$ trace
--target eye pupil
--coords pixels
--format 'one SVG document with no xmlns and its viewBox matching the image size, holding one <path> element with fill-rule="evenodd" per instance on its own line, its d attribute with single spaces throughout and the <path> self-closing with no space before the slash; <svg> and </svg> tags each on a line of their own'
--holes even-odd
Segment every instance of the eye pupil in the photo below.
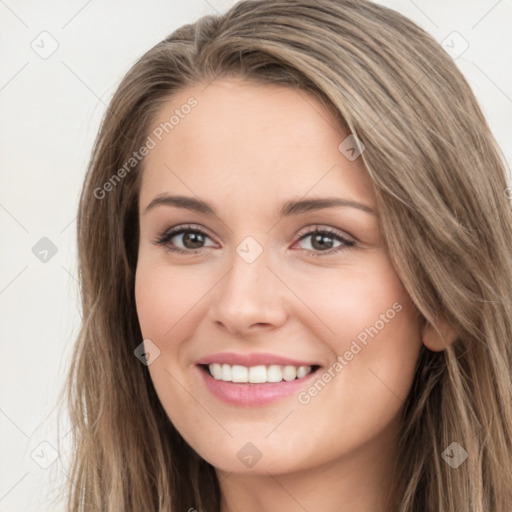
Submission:
<svg viewBox="0 0 512 512">
<path fill-rule="evenodd" d="M 193 249 L 201 247 L 201 243 L 204 243 L 203 235 L 199 233 L 195 232 L 192 232 L 188 231 L 190 232 L 185 232 L 183 235 L 183 242 L 185 246 L 187 246 L 187 242 L 191 242 L 192 245 L 187 247 L 187 248 L 191 248 Z"/>
<path fill-rule="evenodd" d="M 332 248 L 332 237 L 329 236 L 321 233 L 318 233 L 312 237 L 312 246 L 316 248 L 321 250 L 327 248 L 328 249 Z M 325 240 L 329 240 L 329 242 L 325 243 Z"/>
</svg>

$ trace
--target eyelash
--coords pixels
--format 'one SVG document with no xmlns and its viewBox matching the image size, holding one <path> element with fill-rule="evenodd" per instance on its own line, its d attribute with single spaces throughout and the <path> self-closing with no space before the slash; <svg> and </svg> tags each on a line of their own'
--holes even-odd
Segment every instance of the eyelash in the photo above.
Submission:
<svg viewBox="0 0 512 512">
<path fill-rule="evenodd" d="M 189 225 L 181 225 L 172 228 L 164 232 L 153 241 L 154 244 L 163 246 L 167 250 L 175 253 L 186 254 L 196 254 L 205 248 L 193 249 L 184 249 L 169 246 L 168 242 L 177 235 L 189 232 L 198 233 L 205 237 L 210 238 L 208 234 L 200 228 Z M 321 256 L 333 254 L 345 249 L 349 249 L 356 246 L 356 242 L 348 239 L 344 237 L 334 230 L 327 228 L 321 228 L 317 226 L 314 229 L 300 235 L 298 241 L 301 241 L 310 236 L 316 234 L 322 234 L 326 235 L 344 244 L 340 246 L 326 251 L 312 251 L 305 249 L 304 250 L 308 256 Z"/>
</svg>

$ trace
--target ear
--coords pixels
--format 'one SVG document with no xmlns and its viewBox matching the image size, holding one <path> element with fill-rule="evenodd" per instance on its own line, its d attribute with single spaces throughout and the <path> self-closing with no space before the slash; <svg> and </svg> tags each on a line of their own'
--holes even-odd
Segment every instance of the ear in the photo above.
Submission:
<svg viewBox="0 0 512 512">
<path fill-rule="evenodd" d="M 457 334 L 455 330 L 444 318 L 440 318 L 437 323 L 437 330 L 431 323 L 427 323 L 423 330 L 422 339 L 424 345 L 431 351 L 438 352 L 445 349 L 457 339 Z"/>
</svg>

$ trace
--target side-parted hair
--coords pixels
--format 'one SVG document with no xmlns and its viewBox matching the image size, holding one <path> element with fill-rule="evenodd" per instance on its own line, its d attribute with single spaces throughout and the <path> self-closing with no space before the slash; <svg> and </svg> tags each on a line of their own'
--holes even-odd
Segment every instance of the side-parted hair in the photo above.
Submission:
<svg viewBox="0 0 512 512">
<path fill-rule="evenodd" d="M 196 454 L 175 429 L 161 406 L 147 369 L 133 354 L 142 339 L 133 296 L 139 237 L 138 200 L 144 158 L 128 169 L 125 163 L 144 145 L 162 105 L 185 87 L 231 77 L 292 88 L 319 99 L 345 132 L 355 135 L 365 146 L 361 157 L 374 188 L 381 231 L 393 265 L 427 327 L 445 319 L 457 332 L 457 340 L 440 353 L 421 348 L 413 384 L 403 408 L 395 473 L 398 512 L 508 512 L 512 511 L 512 213 L 504 160 L 471 89 L 451 58 L 430 35 L 399 13 L 364 0 L 248 0 L 237 3 L 223 15 L 207 15 L 176 30 L 141 57 L 123 78 L 104 116 L 81 192 L 78 217 L 78 263 L 83 319 L 64 391 L 72 425 L 73 445 L 67 506 L 69 511 L 148 512 L 186 511 L 192 508 L 206 512 L 219 512 L 220 492 L 214 468 Z M 454 442 L 468 453 L 467 459 L 455 469 L 441 455 Z M 113 175 L 123 176 L 112 185 Z"/>
</svg>

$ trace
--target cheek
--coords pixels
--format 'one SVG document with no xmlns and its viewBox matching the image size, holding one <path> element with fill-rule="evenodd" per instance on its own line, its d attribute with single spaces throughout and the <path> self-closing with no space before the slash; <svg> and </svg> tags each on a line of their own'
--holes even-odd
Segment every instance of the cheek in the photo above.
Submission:
<svg viewBox="0 0 512 512">
<path fill-rule="evenodd" d="M 169 265 L 156 264 L 149 259 L 139 258 L 135 281 L 135 295 L 137 314 L 143 337 L 150 340 L 159 348 L 160 354 L 148 368 L 156 393 L 169 418 L 187 442 L 195 446 L 196 442 L 190 436 L 196 429 L 195 424 L 202 425 L 204 421 L 201 408 L 194 407 L 194 402 L 190 396 L 178 382 L 185 382 L 182 376 L 181 341 L 187 339 L 198 320 L 194 307 L 205 294 L 207 288 L 204 282 L 204 277 L 180 267 L 173 268 Z"/>
<path fill-rule="evenodd" d="M 297 272 L 293 275 L 287 276 L 288 281 L 294 283 L 294 292 L 309 309 L 313 315 L 304 315 L 299 319 L 336 354 L 342 354 L 349 349 L 353 340 L 359 340 L 363 346 L 373 340 L 379 340 L 379 346 L 382 350 L 401 345 L 413 344 L 419 337 L 419 320 L 417 310 L 403 286 L 386 254 L 380 251 L 366 257 L 364 265 L 340 267 L 339 269 L 313 268 L 309 269 L 307 275 Z"/>
<path fill-rule="evenodd" d="M 362 423 L 353 425 L 356 430 L 369 422 L 372 416 L 375 420 L 380 414 L 382 419 L 397 411 L 409 392 L 421 344 L 419 314 L 388 258 L 378 253 L 363 270 L 343 269 L 331 279 L 324 279 L 317 273 L 317 279 L 299 281 L 301 295 L 307 298 L 307 304 L 313 310 L 316 319 L 307 326 L 330 350 L 332 357 L 331 375 L 325 376 L 329 383 L 322 395 L 345 406 L 347 410 L 354 410 L 359 402 L 369 404 L 368 416 L 353 416 L 352 421 Z M 315 406 L 321 407 L 324 398 L 315 399 Z M 309 403 L 309 396 L 305 396 L 304 401 Z"/>
<path fill-rule="evenodd" d="M 154 338 L 159 344 L 165 339 L 176 338 L 176 332 L 182 330 L 186 324 L 190 323 L 195 309 L 204 297 L 208 290 L 208 280 L 204 272 L 193 271 L 184 267 L 173 267 L 169 265 L 158 265 L 146 264 L 142 259 L 137 268 L 135 283 L 135 298 L 138 317 L 143 336 L 150 339 Z"/>
<path fill-rule="evenodd" d="M 172 288 L 164 285 L 157 271 L 138 266 L 135 282 L 135 296 L 137 312 L 139 321 L 144 338 L 160 338 L 165 329 L 171 328 L 170 321 L 169 312 L 174 310 L 177 305 L 176 294 L 172 292 Z"/>
<path fill-rule="evenodd" d="M 415 307 L 390 263 L 382 261 L 370 268 L 366 274 L 347 271 L 347 276 L 335 282 L 325 282 L 322 293 L 310 286 L 308 298 L 317 316 L 335 332 L 324 336 L 322 340 L 330 349 L 333 354 L 333 364 L 298 396 L 299 408 L 294 419 L 308 426 L 315 417 L 314 427 L 322 432 L 326 442 L 321 451 L 307 455 L 312 460 L 316 457 L 328 457 L 329 450 L 342 453 L 367 442 L 396 420 L 410 390 L 421 345 L 419 318 Z M 294 437 L 294 432 L 282 430 L 282 437 L 276 441 L 286 443 L 286 436 Z M 314 333 L 326 332 L 325 328 L 317 329 Z"/>
</svg>

